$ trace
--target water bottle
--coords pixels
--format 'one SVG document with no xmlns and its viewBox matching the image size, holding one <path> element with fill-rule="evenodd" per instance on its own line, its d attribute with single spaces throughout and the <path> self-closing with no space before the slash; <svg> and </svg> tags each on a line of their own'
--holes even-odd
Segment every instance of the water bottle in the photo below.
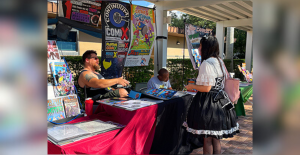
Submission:
<svg viewBox="0 0 300 155">
<path fill-rule="evenodd" d="M 85 101 L 85 111 L 87 116 L 91 116 L 93 113 L 93 104 L 94 100 L 93 102 L 92 98 L 86 98 Z"/>
</svg>

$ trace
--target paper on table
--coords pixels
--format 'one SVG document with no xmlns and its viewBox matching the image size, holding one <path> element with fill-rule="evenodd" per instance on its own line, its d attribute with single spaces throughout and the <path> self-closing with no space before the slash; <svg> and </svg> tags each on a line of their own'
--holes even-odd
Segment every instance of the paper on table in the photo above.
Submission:
<svg viewBox="0 0 300 155">
<path fill-rule="evenodd" d="M 117 126 L 112 124 L 107 123 L 99 120 L 93 120 L 95 121 L 91 121 L 75 124 L 73 125 L 75 126 L 90 133 L 103 132 L 108 131 L 106 130 L 110 130 L 117 129 Z"/>
</svg>

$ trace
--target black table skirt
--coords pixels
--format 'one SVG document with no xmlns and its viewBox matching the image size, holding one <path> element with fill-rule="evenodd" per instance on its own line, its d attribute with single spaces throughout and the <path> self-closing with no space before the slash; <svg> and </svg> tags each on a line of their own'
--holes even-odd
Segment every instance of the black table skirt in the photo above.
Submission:
<svg viewBox="0 0 300 155">
<path fill-rule="evenodd" d="M 203 146 L 203 140 L 194 137 L 189 133 L 186 130 L 182 125 L 182 124 L 186 118 L 188 107 L 190 106 L 193 96 L 191 95 L 187 95 L 183 97 L 165 101 L 162 103 L 158 104 L 156 127 L 155 133 L 151 149 L 149 154 L 189 154 L 195 149 Z"/>
</svg>

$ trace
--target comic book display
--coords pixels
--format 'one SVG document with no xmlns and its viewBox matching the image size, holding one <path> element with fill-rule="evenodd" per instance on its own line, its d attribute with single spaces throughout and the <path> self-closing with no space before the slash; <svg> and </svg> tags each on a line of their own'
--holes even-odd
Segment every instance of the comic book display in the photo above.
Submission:
<svg viewBox="0 0 300 155">
<path fill-rule="evenodd" d="M 48 102 L 47 106 L 48 110 L 47 116 L 48 116 L 47 120 L 51 122 L 76 116 L 79 114 L 81 114 L 79 104 L 75 90 L 75 87 L 72 73 L 68 72 L 68 67 L 65 61 L 59 57 L 60 61 L 59 62 L 53 61 L 55 62 L 50 62 L 48 66 L 49 66 L 53 80 L 53 84 L 52 82 L 48 83 Z M 52 48 L 56 47 L 56 43 L 54 46 L 55 40 L 50 47 Z M 53 90 L 49 91 L 49 88 L 51 89 Z"/>
<path fill-rule="evenodd" d="M 130 46 L 131 26 L 130 18 L 131 10 L 130 4 L 117 1 L 108 1 L 102 3 L 101 17 L 102 27 L 102 47 L 101 68 L 101 74 L 104 78 L 108 79 L 121 77 L 122 72 L 124 67 L 124 63 Z"/>
<path fill-rule="evenodd" d="M 249 83 L 253 81 L 253 77 L 252 73 L 251 73 L 247 70 L 245 68 L 246 64 L 244 63 L 243 62 L 243 67 L 240 67 L 240 65 L 238 65 L 238 68 L 241 73 L 242 71 L 242 73 L 244 76 L 247 82 L 249 82 Z"/>
<path fill-rule="evenodd" d="M 155 37 L 156 32 L 155 27 L 155 14 L 153 9 L 151 9 L 135 5 L 132 5 L 131 8 L 131 46 L 126 59 L 125 66 L 148 66 L 151 54 L 152 53 L 155 42 Z"/>
<path fill-rule="evenodd" d="M 189 54 L 192 64 L 194 68 L 194 69 L 198 69 L 200 67 L 201 61 L 201 54 L 198 49 L 200 46 L 200 40 L 201 40 L 203 36 L 208 36 L 212 34 L 212 32 L 203 28 L 189 24 L 185 24 L 185 31 L 186 41 L 188 48 Z"/>
</svg>

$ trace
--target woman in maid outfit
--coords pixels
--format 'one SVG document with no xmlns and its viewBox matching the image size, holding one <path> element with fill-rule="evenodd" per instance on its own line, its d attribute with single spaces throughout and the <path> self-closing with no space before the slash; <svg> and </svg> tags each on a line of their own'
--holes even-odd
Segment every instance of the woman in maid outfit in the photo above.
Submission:
<svg viewBox="0 0 300 155">
<path fill-rule="evenodd" d="M 239 132 L 239 125 L 236 120 L 236 114 L 234 108 L 234 106 L 228 97 L 226 92 L 224 91 L 225 73 L 223 62 L 219 56 L 219 45 L 217 39 L 212 36 L 207 37 L 203 37 L 200 42 L 199 52 L 201 51 L 202 58 L 198 76 L 196 81 L 196 85 L 188 84 L 185 89 L 190 90 L 195 89 L 199 91 L 195 96 L 189 108 L 186 120 L 182 125 L 186 128 L 188 132 L 199 138 L 202 137 L 204 138 L 203 154 L 221 154 L 221 146 L 220 139 L 225 138 L 234 137 L 232 136 Z"/>
</svg>

